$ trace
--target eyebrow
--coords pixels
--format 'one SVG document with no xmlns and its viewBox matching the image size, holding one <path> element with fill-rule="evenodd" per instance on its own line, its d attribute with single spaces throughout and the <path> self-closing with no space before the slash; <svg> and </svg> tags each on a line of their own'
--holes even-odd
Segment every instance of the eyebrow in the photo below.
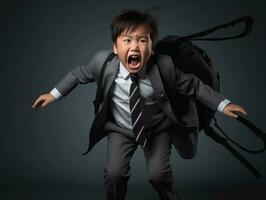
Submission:
<svg viewBox="0 0 266 200">
<path fill-rule="evenodd" d="M 136 37 L 140 38 L 148 38 L 148 33 L 147 35 L 142 35 Z M 124 35 L 121 35 L 121 37 L 127 37 L 132 38 L 134 37 L 126 34 L 122 34 Z"/>
</svg>

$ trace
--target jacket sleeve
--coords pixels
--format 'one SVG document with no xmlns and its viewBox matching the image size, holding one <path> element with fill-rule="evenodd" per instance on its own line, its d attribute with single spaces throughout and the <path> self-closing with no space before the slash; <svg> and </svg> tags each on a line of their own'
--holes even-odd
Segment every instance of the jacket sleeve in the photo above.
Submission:
<svg viewBox="0 0 266 200">
<path fill-rule="evenodd" d="M 173 62 L 170 56 L 165 56 L 164 60 L 165 64 L 169 65 L 171 70 L 169 74 L 170 78 L 174 82 L 174 86 L 176 90 L 176 91 L 185 96 L 188 96 L 200 102 L 208 107 L 213 110 L 216 110 L 218 106 L 221 102 L 225 100 L 225 97 L 224 97 L 220 94 L 207 85 L 198 78 L 195 75 L 191 74 L 184 73 L 176 67 L 175 67 Z"/>
<path fill-rule="evenodd" d="M 96 81 L 97 81 L 99 72 L 102 65 L 106 58 L 110 53 L 112 51 L 106 50 L 104 51 L 100 51 L 94 55 L 89 64 L 85 65 L 79 66 L 73 69 L 64 77 L 57 83 L 55 87 L 61 94 L 61 95 L 66 96 L 79 84 L 83 84 L 90 83 Z"/>
</svg>

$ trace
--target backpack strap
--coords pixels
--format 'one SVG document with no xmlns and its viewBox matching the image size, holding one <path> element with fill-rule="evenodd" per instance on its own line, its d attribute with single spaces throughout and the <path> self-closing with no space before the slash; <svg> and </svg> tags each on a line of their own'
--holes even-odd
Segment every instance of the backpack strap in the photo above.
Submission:
<svg viewBox="0 0 266 200">
<path fill-rule="evenodd" d="M 211 41 L 215 41 L 228 40 L 246 36 L 246 35 L 250 33 L 252 29 L 253 21 L 251 17 L 252 16 L 244 16 L 231 21 L 231 22 L 220 25 L 214 27 L 200 32 L 179 38 L 179 39 L 184 40 L 191 40 Z M 198 38 L 207 35 L 216 31 L 223 28 L 227 28 L 235 25 L 240 23 L 243 22 L 245 23 L 245 29 L 239 34 L 234 36 L 217 38 Z"/>
<path fill-rule="evenodd" d="M 237 151 L 227 142 L 227 139 L 221 136 L 216 132 L 215 132 L 213 128 L 209 126 L 210 127 L 205 128 L 204 131 L 206 134 L 208 136 L 214 140 L 218 143 L 222 145 L 229 151 L 233 154 L 233 156 L 239 160 L 256 178 L 260 178 L 262 176 L 258 170 L 246 159 Z"/>
<path fill-rule="evenodd" d="M 262 139 L 263 143 L 264 143 L 264 147 L 258 150 L 250 150 L 246 148 L 234 141 L 219 127 L 216 119 L 214 118 L 215 127 L 223 133 L 224 137 L 219 135 L 217 132 L 215 132 L 213 128 L 209 126 L 206 127 L 208 128 L 204 128 L 204 132 L 210 137 L 218 143 L 219 143 L 224 146 L 227 150 L 231 152 L 235 158 L 239 160 L 244 166 L 248 168 L 248 169 L 255 177 L 259 178 L 262 176 L 251 163 L 247 160 L 229 144 L 228 141 L 229 141 L 241 149 L 249 153 L 259 153 L 263 152 L 266 148 L 266 134 L 253 123 L 241 114 L 239 112 L 237 120 L 252 131 L 258 138 Z"/>
<path fill-rule="evenodd" d="M 231 139 L 219 126 L 217 122 L 216 118 L 214 118 L 215 126 L 218 130 L 220 130 L 227 140 L 229 141 L 244 151 L 252 154 L 261 153 L 266 150 L 266 134 L 261 131 L 263 130 L 260 129 L 253 123 L 245 117 L 242 115 L 238 114 L 238 116 L 237 120 L 249 129 L 259 138 L 263 141 L 263 146 L 261 149 L 257 150 L 252 150 L 248 149 Z"/>
<path fill-rule="evenodd" d="M 107 63 L 113 59 L 115 55 L 113 52 L 109 54 L 105 60 L 100 72 L 98 79 L 97 85 L 97 89 L 95 99 L 93 102 L 95 110 L 95 114 L 97 113 L 99 108 L 99 104 L 102 98 L 102 85 L 103 77 L 106 67 Z"/>
</svg>

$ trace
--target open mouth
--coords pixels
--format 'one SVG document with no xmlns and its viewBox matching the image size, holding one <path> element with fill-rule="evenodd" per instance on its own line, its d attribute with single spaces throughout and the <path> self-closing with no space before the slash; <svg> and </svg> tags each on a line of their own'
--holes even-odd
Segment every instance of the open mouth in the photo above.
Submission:
<svg viewBox="0 0 266 200">
<path fill-rule="evenodd" d="M 128 58 L 128 64 L 132 66 L 133 67 L 137 67 L 140 63 L 141 58 L 140 55 L 130 55 Z"/>
</svg>

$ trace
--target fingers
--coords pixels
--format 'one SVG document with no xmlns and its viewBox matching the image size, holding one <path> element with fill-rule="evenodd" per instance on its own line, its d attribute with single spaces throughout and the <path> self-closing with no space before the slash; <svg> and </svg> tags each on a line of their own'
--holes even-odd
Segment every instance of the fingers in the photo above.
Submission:
<svg viewBox="0 0 266 200">
<path fill-rule="evenodd" d="M 34 105 L 33 103 L 32 108 L 34 111 L 38 109 L 40 106 L 43 107 L 44 107 L 49 103 L 47 97 L 42 95 L 34 102 Z"/>
<path fill-rule="evenodd" d="M 225 109 L 225 114 L 231 117 L 236 118 L 238 117 L 238 114 L 243 113 L 241 114 L 247 115 L 247 113 L 244 108 L 238 105 L 234 104 L 229 104 Z"/>
<path fill-rule="evenodd" d="M 234 109 L 230 110 L 235 113 L 241 113 L 245 115 L 247 115 L 247 112 L 244 110 L 245 109 L 240 106 L 236 106 L 232 108 Z"/>
<path fill-rule="evenodd" d="M 40 95 L 34 103 L 33 102 L 32 108 L 34 111 L 38 108 L 41 107 L 45 107 L 49 104 L 55 101 L 56 99 L 49 93 L 45 93 L 47 94 Z"/>
<path fill-rule="evenodd" d="M 34 103 L 32 106 L 32 108 L 34 111 L 39 108 L 39 106 L 43 103 L 44 99 L 41 97 L 39 97 Z"/>
<path fill-rule="evenodd" d="M 43 102 L 42 100 L 41 106 L 42 108 L 48 105 L 49 104 L 48 100 L 44 100 Z"/>
<path fill-rule="evenodd" d="M 231 117 L 236 118 L 239 116 L 233 112 L 230 112 L 230 111 L 226 114 Z"/>
<path fill-rule="evenodd" d="M 32 108 L 34 110 L 36 110 L 39 100 L 39 98 L 33 103 Z"/>
</svg>

